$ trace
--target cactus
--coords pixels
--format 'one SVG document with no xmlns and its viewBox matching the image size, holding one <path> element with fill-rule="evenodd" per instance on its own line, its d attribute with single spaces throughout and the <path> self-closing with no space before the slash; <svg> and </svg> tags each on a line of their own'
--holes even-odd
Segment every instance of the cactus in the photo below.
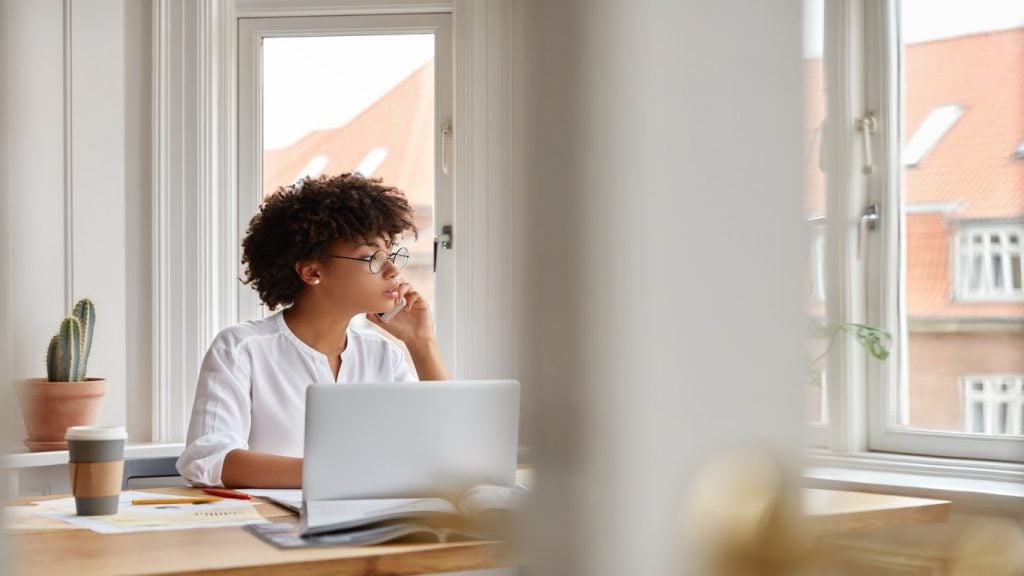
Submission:
<svg viewBox="0 0 1024 576">
<path fill-rule="evenodd" d="M 46 360 L 47 366 L 47 379 L 50 381 L 58 381 L 57 368 L 57 361 L 58 349 L 59 335 L 54 335 L 51 339 L 50 343 L 48 347 Z"/>
<path fill-rule="evenodd" d="M 92 340 L 92 336 L 95 323 L 95 306 L 87 299 L 82 299 L 74 306 L 73 314 L 62 320 L 58 334 L 51 339 L 47 351 L 47 372 L 48 380 L 58 382 L 85 381 L 86 371 Z"/>
<path fill-rule="evenodd" d="M 90 355 L 96 313 L 94 304 L 88 299 L 83 299 L 76 303 L 73 309 L 73 315 L 79 320 L 82 330 L 82 348 L 79 373 L 80 380 L 84 380 Z"/>
</svg>

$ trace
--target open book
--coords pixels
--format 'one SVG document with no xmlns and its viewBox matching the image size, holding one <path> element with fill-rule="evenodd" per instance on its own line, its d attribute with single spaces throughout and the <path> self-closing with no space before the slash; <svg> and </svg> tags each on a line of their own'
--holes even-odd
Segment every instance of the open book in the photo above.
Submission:
<svg viewBox="0 0 1024 576">
<path fill-rule="evenodd" d="M 243 528 L 262 540 L 279 548 L 300 548 L 338 546 L 368 546 L 393 541 L 400 538 L 408 542 L 435 542 L 442 543 L 480 539 L 479 535 L 470 534 L 449 528 L 428 526 L 424 524 L 399 522 L 376 524 L 330 533 L 311 535 L 302 535 L 299 527 L 293 520 L 260 524 L 248 524 Z"/>
<path fill-rule="evenodd" d="M 512 487 L 482 484 L 473 486 L 461 493 L 454 502 L 440 498 L 407 498 L 306 501 L 301 515 L 300 531 L 303 536 L 311 536 L 337 532 L 374 525 L 378 527 L 385 523 L 426 526 L 435 529 L 441 528 L 457 530 L 466 534 L 476 534 L 482 537 L 497 537 L 503 529 L 508 528 L 515 511 L 521 507 L 527 491 L 520 486 Z"/>
</svg>

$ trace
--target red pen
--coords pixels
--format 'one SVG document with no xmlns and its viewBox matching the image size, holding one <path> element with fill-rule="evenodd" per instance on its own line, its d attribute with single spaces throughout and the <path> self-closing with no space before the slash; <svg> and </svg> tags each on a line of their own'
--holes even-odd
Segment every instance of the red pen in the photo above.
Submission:
<svg viewBox="0 0 1024 576">
<path fill-rule="evenodd" d="M 243 499 L 251 499 L 251 495 L 230 490 L 211 488 L 201 488 L 202 492 L 209 494 L 228 498 Z"/>
</svg>

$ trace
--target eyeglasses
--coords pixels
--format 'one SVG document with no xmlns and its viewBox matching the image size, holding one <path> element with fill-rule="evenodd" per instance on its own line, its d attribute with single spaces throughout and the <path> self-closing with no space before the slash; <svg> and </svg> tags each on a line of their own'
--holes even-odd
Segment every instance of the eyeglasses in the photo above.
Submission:
<svg viewBox="0 0 1024 576">
<path fill-rule="evenodd" d="M 363 261 L 368 262 L 370 271 L 373 274 L 381 273 L 384 269 L 387 261 L 391 261 L 398 269 L 403 269 L 407 264 L 410 257 L 408 249 L 404 247 L 400 247 L 393 253 L 389 254 L 384 250 L 379 250 L 367 257 L 351 257 L 329 254 L 327 255 L 333 258 Z"/>
</svg>

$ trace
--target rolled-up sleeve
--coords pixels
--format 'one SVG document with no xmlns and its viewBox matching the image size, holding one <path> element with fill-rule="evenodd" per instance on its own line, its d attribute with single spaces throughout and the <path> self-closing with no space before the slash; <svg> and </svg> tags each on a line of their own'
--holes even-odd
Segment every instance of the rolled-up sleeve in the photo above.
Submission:
<svg viewBox="0 0 1024 576">
<path fill-rule="evenodd" d="M 236 348 L 220 347 L 215 344 L 208 351 L 203 361 L 197 384 L 196 395 L 191 416 L 186 447 L 176 464 L 177 469 L 184 478 L 193 484 L 211 486 L 220 486 L 224 459 L 229 452 L 236 449 L 248 449 L 248 440 L 250 433 L 252 408 L 250 363 L 245 352 Z"/>
</svg>

